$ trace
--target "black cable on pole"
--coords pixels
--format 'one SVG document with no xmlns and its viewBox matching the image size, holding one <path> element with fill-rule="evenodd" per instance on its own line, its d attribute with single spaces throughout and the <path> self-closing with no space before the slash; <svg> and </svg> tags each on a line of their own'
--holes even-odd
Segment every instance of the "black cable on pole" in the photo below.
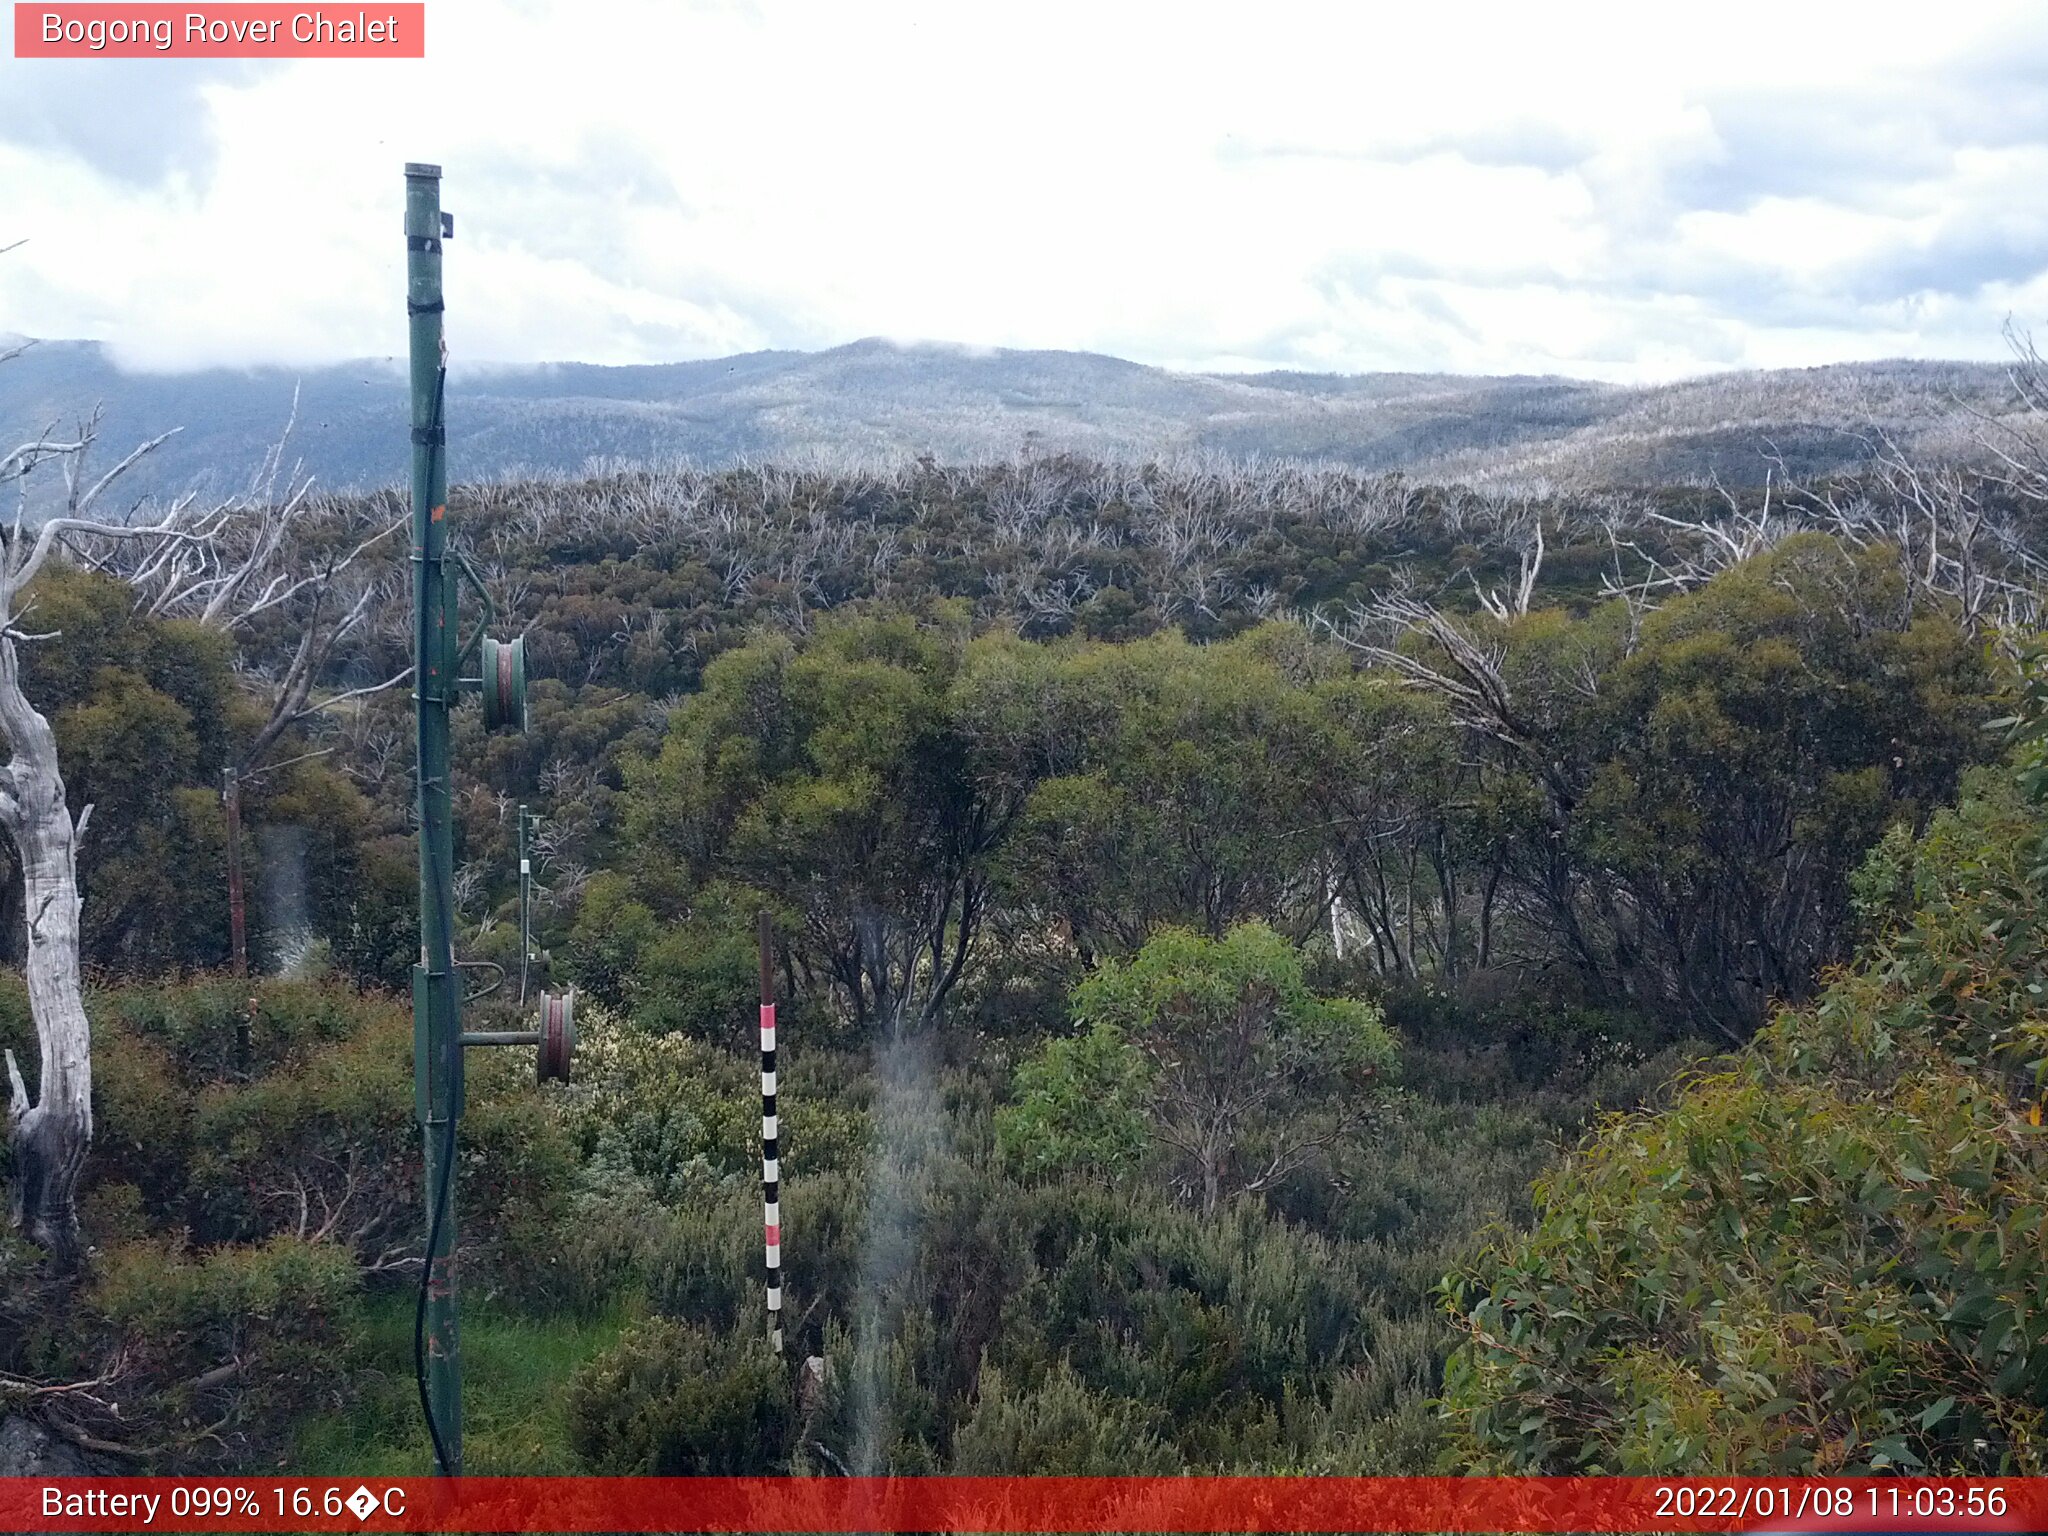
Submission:
<svg viewBox="0 0 2048 1536">
<path fill-rule="evenodd" d="M 452 1187 L 456 1142 L 456 1119 L 451 1106 L 446 1118 L 438 1185 L 433 1196 L 433 1206 L 416 1302 L 414 1344 L 416 1388 L 438 1469 L 443 1476 L 451 1473 L 452 1463 L 433 1408 L 428 1383 L 426 1335 L 426 1318 L 432 1280 L 432 1271 Z M 431 442 L 433 454 L 445 453 L 445 430 L 443 424 L 446 370 L 444 363 L 437 374 Z"/>
<path fill-rule="evenodd" d="M 452 1184 L 456 1139 L 456 1122 L 452 1113 L 446 1120 L 439 1179 L 416 1303 L 414 1347 L 416 1386 L 438 1469 L 444 1476 L 450 1472 L 451 1462 L 432 1406 L 427 1377 L 426 1320 L 433 1265 Z"/>
</svg>

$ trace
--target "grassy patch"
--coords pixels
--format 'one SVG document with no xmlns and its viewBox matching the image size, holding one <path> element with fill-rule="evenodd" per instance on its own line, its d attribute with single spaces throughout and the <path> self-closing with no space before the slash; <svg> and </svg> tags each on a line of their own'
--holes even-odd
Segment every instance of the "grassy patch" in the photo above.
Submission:
<svg viewBox="0 0 2048 1536">
<path fill-rule="evenodd" d="M 570 1452 L 564 1413 L 567 1382 L 586 1361 L 615 1342 L 628 1319 L 624 1310 L 598 1318 L 514 1316 L 481 1304 L 465 1307 L 462 1319 L 464 1382 L 464 1472 L 474 1475 L 559 1475 L 582 1471 Z M 378 1298 L 369 1305 L 366 1335 L 384 1369 L 359 1374 L 357 1402 L 346 1413 L 306 1421 L 295 1443 L 291 1469 L 297 1475 L 420 1476 L 431 1473 L 431 1456 L 412 1371 L 414 1305 L 409 1294 Z"/>
</svg>

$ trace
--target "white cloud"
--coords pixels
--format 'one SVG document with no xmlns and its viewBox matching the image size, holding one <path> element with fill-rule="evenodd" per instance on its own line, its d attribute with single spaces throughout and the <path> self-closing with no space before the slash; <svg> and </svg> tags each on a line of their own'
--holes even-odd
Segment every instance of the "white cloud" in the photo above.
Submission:
<svg viewBox="0 0 2048 1536">
<path fill-rule="evenodd" d="M 30 238 L 0 263 L 0 329 L 106 338 L 134 366 L 307 361 L 401 350 L 401 162 L 440 160 L 459 235 L 449 252 L 451 342 L 471 358 L 640 362 L 884 336 L 1100 350 L 1173 366 L 1560 372 L 1634 381 L 1717 368 L 1883 355 L 1996 356 L 2007 307 L 2041 302 L 2048 227 L 2024 217 L 2048 152 L 2048 100 L 2023 60 L 2048 55 L 2048 15 L 2019 4 L 1716 7 L 1284 4 L 680 4 L 673 0 L 429 0 L 427 61 L 313 61 L 235 70 L 173 60 L 114 66 L 0 58 L 0 239 Z"/>
</svg>

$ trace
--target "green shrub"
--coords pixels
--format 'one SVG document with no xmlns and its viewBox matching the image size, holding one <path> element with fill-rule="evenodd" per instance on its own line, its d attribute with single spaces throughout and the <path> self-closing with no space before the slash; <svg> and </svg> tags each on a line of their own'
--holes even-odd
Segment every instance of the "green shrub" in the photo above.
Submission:
<svg viewBox="0 0 2048 1536">
<path fill-rule="evenodd" d="M 392 1015 L 391 1002 L 333 985 L 277 978 L 237 978 L 218 976 L 187 981 L 138 984 L 95 992 L 91 999 L 95 1017 L 164 1047 L 185 1082 L 194 1086 L 268 1075 L 319 1046 L 358 1038 Z M 237 1058 L 237 1043 L 245 1030 L 251 1051 L 246 1061 Z"/>
<path fill-rule="evenodd" d="M 996 1112 L 996 1141 L 1007 1165 L 1029 1176 L 1072 1172 L 1115 1180 L 1141 1173 L 1150 1144 L 1151 1072 L 1144 1057 L 1132 1049 L 1116 1026 L 1104 1022 L 1075 1037 L 1050 1039 L 1019 1066 L 1014 1077 L 1016 1102 Z"/>
<path fill-rule="evenodd" d="M 787 1466 L 794 1418 L 791 1379 L 762 1336 L 737 1337 L 658 1318 L 640 1324 L 578 1374 L 569 1388 L 570 1438 L 577 1455 L 595 1471 L 615 1475 L 745 1475 L 778 1472 Z"/>
<path fill-rule="evenodd" d="M 632 897 L 630 883 L 625 876 L 607 871 L 593 876 L 583 894 L 563 957 L 566 975 L 590 996 L 615 1010 L 629 1009 L 636 1000 L 635 982 L 642 951 L 656 941 L 660 926 L 652 910 Z"/>
<path fill-rule="evenodd" d="M 753 917 L 757 904 L 729 886 L 715 885 L 695 893 L 689 915 L 642 949 L 635 972 L 635 1022 L 649 1033 L 682 1033 L 742 1049 L 757 1041 L 758 973 L 757 942 Z"/>
<path fill-rule="evenodd" d="M 1431 1391 L 1446 1332 L 1415 1283 L 1407 1323 L 1386 1315 L 1363 1252 L 1272 1221 L 1255 1201 L 1240 1202 L 1209 1218 L 1154 1193 L 1061 1182 L 1019 1187 L 991 1163 L 939 1152 L 896 1174 L 890 1189 L 835 1176 L 792 1184 L 785 1198 L 785 1292 L 792 1354 L 821 1353 L 834 1376 L 829 1409 L 814 1435 L 845 1463 L 901 1471 L 945 1469 L 967 1421 L 985 1410 L 983 1450 L 1021 1443 L 1022 1423 L 1043 1411 L 1064 1424 L 1071 1394 L 1058 1387 L 1038 1406 L 1015 1406 L 1065 1371 L 1113 1423 L 1150 1425 L 1178 1466 L 1256 1466 L 1297 1454 L 1283 1422 L 1295 1397 L 1323 1401 L 1344 1374 L 1376 1363 L 1387 1402 Z M 753 1333 L 759 1313 L 759 1268 L 742 1197 L 680 1243 L 658 1303 L 696 1322 Z M 979 1408 L 989 1369 L 1003 1385 Z"/>
<path fill-rule="evenodd" d="M 216 978 L 94 992 L 96 1141 L 87 1176 L 94 1182 L 134 1187 L 149 1227 L 203 1245 L 262 1241 L 278 1233 L 331 1239 L 371 1265 L 399 1260 L 419 1241 L 420 1145 L 413 1104 L 411 1019 L 401 1004 L 316 983 L 270 980 L 251 983 Z M 563 1119 L 532 1086 L 530 1055 L 481 1051 L 471 1056 L 463 1142 L 475 1155 L 462 1186 L 466 1242 L 476 1245 L 479 1278 L 487 1281 L 498 1256 L 555 1220 L 569 1191 L 574 1153 Z M 253 1017 L 252 1075 L 244 1077 L 230 1066 L 234 1026 Z"/>
<path fill-rule="evenodd" d="M 79 1327 L 102 1340 L 99 1358 L 117 1361 L 120 1426 L 106 1431 L 129 1441 L 173 1447 L 172 1464 L 246 1464 L 284 1442 L 294 1421 L 309 1412 L 335 1408 L 353 1396 L 360 1338 L 359 1271 L 353 1256 L 340 1245 L 281 1236 L 259 1243 L 188 1253 L 155 1242 L 131 1243 L 102 1253 Z"/>
<path fill-rule="evenodd" d="M 826 1320 L 851 1315 L 861 1295 L 868 1243 L 869 1189 L 864 1178 L 845 1171 L 791 1178 L 781 1192 L 784 1240 L 782 1252 L 785 1306 L 792 1325 L 791 1349 L 816 1348 Z M 750 1249 L 747 1257 L 750 1264 L 759 1262 Z"/>
<path fill-rule="evenodd" d="M 464 1155 L 460 1191 L 464 1240 L 471 1285 L 481 1291 L 518 1286 L 523 1270 L 558 1244 L 569 1218 L 579 1171 L 576 1142 L 562 1108 L 563 1090 L 536 1090 L 532 1052 L 521 1049 L 470 1051 L 461 1134 Z M 407 1166 L 414 1169 L 419 1133 L 416 1125 L 407 1126 Z M 416 1181 L 411 1189 L 412 1222 L 417 1225 L 420 1187 Z"/>
<path fill-rule="evenodd" d="M 587 1165 L 637 1178 L 661 1201 L 669 1205 L 713 1195 L 728 1183 L 759 1174 L 760 1099 L 755 1066 L 730 1052 L 681 1036 L 650 1036 L 622 1024 L 616 1014 L 592 1008 L 581 1015 L 578 1066 L 584 1085 L 576 1095 L 573 1125 Z"/>
<path fill-rule="evenodd" d="M 541 1315 L 596 1319 L 637 1302 L 649 1287 L 678 1213 L 658 1203 L 640 1180 L 578 1169 L 558 1209 L 547 1221 L 497 1246 L 491 1268 L 492 1282 L 505 1307 Z"/>
<path fill-rule="evenodd" d="M 650 1035 L 622 1023 L 614 1012 L 592 1008 L 581 1014 L 577 1070 L 584 1083 L 571 1097 L 570 1125 L 588 1169 L 637 1179 L 664 1205 L 716 1199 L 723 1190 L 758 1181 L 761 1149 L 758 1054 L 734 1052 L 680 1035 Z M 857 1163 L 866 1151 L 866 1117 L 825 1093 L 807 1091 L 800 1084 L 820 1084 L 820 1067 L 792 1063 L 789 1107 L 783 1118 L 782 1158 L 790 1170 L 810 1176 Z"/>
<path fill-rule="evenodd" d="M 967 1476 L 1012 1475 L 1118 1476 L 1164 1475 L 1180 1470 L 1179 1457 L 1155 1434 L 1156 1412 L 1127 1400 L 1111 1401 L 1093 1393 L 1063 1360 L 1033 1388 L 1014 1384 L 993 1366 L 982 1370 L 974 1408 L 956 1437 L 951 1472 Z"/>
<path fill-rule="evenodd" d="M 0 1049 L 13 1050 L 33 1089 L 35 1080 L 32 1074 L 34 1062 L 35 1029 L 25 980 L 20 973 L 11 969 L 0 969 Z"/>
<path fill-rule="evenodd" d="M 761 1198 L 757 1189 L 747 1189 L 713 1203 L 690 1206 L 674 1212 L 668 1223 L 666 1240 L 650 1265 L 649 1294 L 656 1308 L 666 1316 L 723 1331 L 739 1330 L 765 1316 L 765 1264 L 761 1226 Z M 816 1249 L 823 1234 L 805 1232 L 804 1245 Z M 798 1216 L 797 1204 L 791 1201 L 788 1216 Z"/>
<path fill-rule="evenodd" d="M 193 1154 L 195 1109 L 193 1090 L 181 1077 L 172 1050 L 155 1041 L 127 1033 L 118 1023 L 105 1019 L 95 1021 L 94 1086 L 95 1133 L 86 1179 L 129 1184 L 141 1192 L 152 1219 L 170 1228 L 183 1225 Z"/>
<path fill-rule="evenodd" d="M 201 1091 L 194 1106 L 187 1206 L 193 1225 L 211 1241 L 255 1236 L 279 1223 L 298 1220 L 302 1196 L 310 1207 L 302 1219 L 323 1222 L 349 1200 L 355 1228 L 408 1228 L 415 1223 L 406 1176 L 411 1126 L 409 1027 L 393 1016 L 361 1038 L 311 1055 L 296 1068 L 242 1084 L 221 1083 Z M 366 1231 L 365 1241 L 376 1242 L 383 1232 Z"/>
<path fill-rule="evenodd" d="M 1668 1111 L 1612 1124 L 1538 1188 L 1540 1224 L 1529 1238 L 1503 1238 L 1450 1293 L 1467 1338 L 1451 1363 L 1446 1396 L 1468 1455 L 1480 1468 L 1513 1471 L 1820 1473 L 1867 1469 L 2032 1474 L 2048 1463 L 2048 1338 L 2039 1325 L 2048 1211 L 2048 1148 L 2039 1131 L 2045 901 L 2030 869 L 2044 820 L 2033 807 L 1980 780 L 1974 800 L 1938 818 L 1908 862 L 1895 847 L 1882 856 L 1911 875 L 1913 921 L 1873 946 L 1809 1010 L 1785 1014 L 1727 1066 L 1695 1078 Z M 1903 873 L 1869 884 L 1903 889 Z"/>
<path fill-rule="evenodd" d="M 404 994 L 419 953 L 416 849 L 412 838 L 386 834 L 363 844 L 358 876 L 340 893 L 334 930 L 328 934 L 333 961 L 353 985 Z"/>
<path fill-rule="evenodd" d="M 1355 1000 L 1319 997 L 1308 988 L 1299 951 L 1265 923 L 1249 921 L 1214 939 L 1184 928 L 1161 928 L 1130 961 L 1105 960 L 1073 990 L 1073 1009 L 1086 1031 L 1078 1040 L 1050 1040 L 1016 1073 L 1017 1104 L 998 1116 L 997 1141 L 1014 1165 L 1036 1173 L 1086 1167 L 1107 1171 L 1130 1171 L 1148 1150 L 1171 1155 L 1180 1187 L 1213 1211 L 1226 1195 L 1264 1190 L 1329 1147 L 1380 1098 L 1398 1055 L 1378 1008 Z"/>
</svg>

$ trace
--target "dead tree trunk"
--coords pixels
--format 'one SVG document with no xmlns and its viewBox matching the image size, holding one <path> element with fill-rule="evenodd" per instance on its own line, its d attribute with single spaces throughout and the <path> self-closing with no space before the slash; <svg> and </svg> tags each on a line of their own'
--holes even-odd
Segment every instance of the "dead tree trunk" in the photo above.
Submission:
<svg viewBox="0 0 2048 1536">
<path fill-rule="evenodd" d="M 186 518 L 187 501 L 174 504 L 159 522 L 147 525 L 99 523 L 87 515 L 102 492 L 165 438 L 147 441 L 93 483 L 83 479 L 85 455 L 97 427 L 97 416 L 68 441 L 43 434 L 0 456 L 0 486 L 16 485 L 47 461 L 62 466 L 65 513 L 26 527 L 26 493 L 12 522 L 0 530 L 0 733 L 10 757 L 0 768 L 0 826 L 13 842 L 22 876 L 25 978 L 37 1037 L 38 1083 L 33 1097 L 12 1051 L 4 1053 L 8 1088 L 8 1133 L 13 1162 L 12 1221 L 62 1271 L 76 1269 L 84 1255 L 77 1217 L 77 1188 L 93 1135 L 90 1027 L 81 988 L 77 852 L 92 808 L 70 816 L 53 729 L 25 694 L 20 673 L 20 645 L 60 637 L 23 631 L 32 582 L 57 551 L 81 539 L 158 551 L 215 537 L 216 521 Z"/>
<path fill-rule="evenodd" d="M 9 1130 L 14 1166 L 12 1220 L 63 1269 L 75 1268 L 81 1256 L 75 1195 L 92 1134 L 90 1032 L 79 975 L 77 849 L 90 813 L 89 805 L 74 821 L 68 809 L 52 728 L 21 691 L 15 637 L 0 634 L 0 724 L 12 753 L 0 776 L 0 822 L 15 844 L 23 876 L 27 987 L 37 1033 L 40 1068 L 38 1091 L 32 1100 L 12 1051 L 5 1056 L 10 1088 Z"/>
</svg>

